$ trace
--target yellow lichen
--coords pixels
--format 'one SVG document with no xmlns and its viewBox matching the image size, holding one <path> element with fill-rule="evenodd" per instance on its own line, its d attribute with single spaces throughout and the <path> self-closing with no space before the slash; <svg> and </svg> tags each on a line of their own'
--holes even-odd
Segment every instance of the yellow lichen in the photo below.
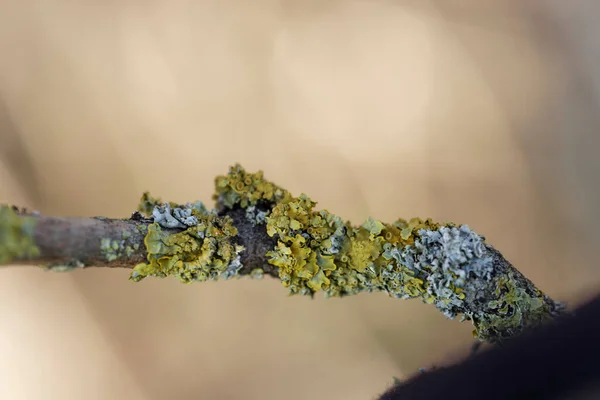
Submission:
<svg viewBox="0 0 600 400">
<path fill-rule="evenodd" d="M 518 279 L 512 271 L 497 280 L 497 285 L 494 294 L 498 300 L 489 301 L 488 306 L 491 311 L 485 315 L 472 318 L 475 329 L 472 334 L 476 337 L 485 338 L 493 337 L 497 338 L 508 337 L 518 333 L 525 326 L 534 326 L 550 319 L 551 311 L 543 293 L 535 288 L 532 293 L 517 285 Z"/>
<path fill-rule="evenodd" d="M 255 204 L 260 200 L 277 202 L 291 196 L 287 191 L 268 181 L 263 179 L 263 175 L 262 171 L 255 173 L 247 173 L 239 164 L 231 167 L 228 175 L 222 176 L 218 176 L 215 180 L 216 192 L 213 198 L 229 208 L 238 205 L 244 208 Z"/>
<path fill-rule="evenodd" d="M 13 207 L 7 206 L 0 206 L 0 264 L 7 264 L 14 260 L 34 257 L 40 254 L 39 248 L 36 246 L 34 234 L 36 221 L 34 217 L 26 216 L 20 216 Z"/>
<path fill-rule="evenodd" d="M 216 177 L 216 193 L 214 197 L 221 205 L 231 209 L 236 206 L 244 208 L 253 207 L 262 202 L 266 207 L 266 230 L 269 236 L 277 238 L 277 246 L 266 254 L 270 263 L 278 268 L 280 280 L 293 293 L 312 294 L 317 291 L 324 291 L 327 296 L 347 295 L 363 291 L 384 290 L 388 282 L 383 282 L 379 274 L 390 262 L 382 256 L 385 242 L 396 246 L 412 245 L 419 229 L 434 229 L 440 226 L 428 220 L 413 219 L 409 221 L 399 220 L 390 225 L 370 217 L 362 226 L 356 227 L 325 210 L 315 210 L 316 203 L 304 194 L 294 197 L 287 191 L 264 179 L 262 172 L 248 173 L 239 165 L 231 167 L 228 175 Z M 411 276 L 414 272 L 400 266 L 401 271 L 396 271 L 396 285 L 402 296 L 414 297 L 420 294 L 426 296 L 427 284 L 422 279 Z"/>
<path fill-rule="evenodd" d="M 138 281 L 148 276 L 164 277 L 173 276 L 183 282 L 202 281 L 209 279 L 215 279 L 229 272 L 229 269 L 236 265 L 236 259 L 244 247 L 235 244 L 234 238 L 237 234 L 237 230 L 232 224 L 232 220 L 228 217 L 219 217 L 214 214 L 204 215 L 194 209 L 193 214 L 198 220 L 198 224 L 178 232 L 163 230 L 157 222 L 148 226 L 148 232 L 144 240 L 147 252 L 147 262 L 136 265 L 131 275 L 130 280 Z"/>
<path fill-rule="evenodd" d="M 403 219 L 399 219 L 393 223 L 392 227 L 387 227 L 394 237 L 388 242 L 393 243 L 400 243 L 403 245 L 410 245 L 414 244 L 414 240 L 418 231 L 422 229 L 433 230 L 439 229 L 442 225 L 434 222 L 430 219 L 423 220 L 419 218 L 413 218 L 408 222 Z M 445 226 L 454 226 L 451 224 L 445 224 Z M 399 230 L 399 237 L 396 236 Z"/>
<path fill-rule="evenodd" d="M 276 267 L 280 280 L 291 294 L 313 295 L 321 291 L 327 296 L 344 296 L 364 292 L 383 291 L 397 298 L 420 298 L 425 302 L 434 305 L 451 318 L 460 313 L 474 322 L 477 338 L 489 338 L 516 331 L 529 320 L 543 319 L 550 314 L 550 304 L 541 292 L 528 293 L 522 288 L 528 286 L 511 275 L 492 277 L 493 263 L 482 238 L 464 225 L 442 224 L 416 218 L 408 220 L 399 219 L 390 224 L 369 217 L 362 225 L 355 226 L 326 210 L 315 210 L 316 203 L 305 194 L 295 197 L 286 190 L 264 179 L 262 171 L 248 174 L 239 164 L 230 168 L 228 175 L 217 177 L 215 198 L 221 211 L 237 208 L 245 209 L 246 218 L 252 226 L 263 225 L 266 232 L 277 243 L 266 254 L 268 263 Z M 160 276 L 173 275 L 185 282 L 228 276 L 233 264 L 238 269 L 240 248 L 234 244 L 236 232 L 229 219 L 210 214 L 203 207 L 181 210 L 175 203 L 170 206 L 177 211 L 170 215 L 168 207 L 150 210 L 159 203 L 145 194 L 140 210 L 153 214 L 156 221 L 167 227 L 189 227 L 181 231 L 164 231 L 158 223 L 150 225 L 145 241 L 148 252 L 148 262 L 135 267 L 131 279 L 138 280 L 149 275 Z M 463 307 L 468 302 L 465 283 L 470 279 L 469 295 L 478 290 L 477 282 L 488 288 L 498 280 L 496 299 L 490 302 L 485 310 L 477 314 Z M 250 276 L 262 276 L 263 269 L 254 269 Z M 189 226 L 192 217 L 198 218 L 198 225 Z"/>
<path fill-rule="evenodd" d="M 153 212 L 154 207 L 160 204 L 160 199 L 152 197 L 149 192 L 144 192 L 138 206 L 138 211 L 144 215 L 148 216 L 152 215 L 152 210 Z"/>
<path fill-rule="evenodd" d="M 314 210 L 316 203 L 303 193 L 297 198 L 289 196 L 274 204 L 271 212 L 267 218 L 267 234 L 278 239 L 277 247 L 268 253 L 269 262 L 279 268 L 279 275 L 284 285 L 294 293 L 299 292 L 311 294 L 317 291 L 325 291 L 327 296 L 338 296 L 382 289 L 382 283 L 378 275 L 379 270 L 386 263 L 382 256 L 384 243 L 414 243 L 413 234 L 421 228 L 435 225 L 430 221 L 415 219 L 408 223 L 401 220 L 392 225 L 370 218 L 362 226 L 354 227 L 325 210 Z M 412 298 L 425 293 L 426 289 L 422 279 L 413 278 L 399 283 L 399 287 L 405 284 L 406 294 Z M 410 271 L 404 271 L 408 277 Z"/>
<path fill-rule="evenodd" d="M 367 291 L 383 290 L 396 297 L 422 297 L 425 302 L 431 303 L 437 301 L 429 280 L 425 279 L 431 268 L 423 264 L 420 270 L 415 270 L 401 259 L 402 250 L 414 245 L 421 230 L 435 231 L 444 226 L 453 228 L 452 224 L 441 225 L 430 220 L 415 218 L 408 221 L 399 219 L 390 225 L 369 217 L 362 225 L 356 227 L 325 210 L 315 210 L 316 203 L 304 194 L 294 197 L 287 191 L 264 179 L 262 172 L 248 173 L 239 165 L 230 168 L 229 175 L 217 177 L 215 198 L 223 206 L 230 208 L 236 206 L 244 208 L 253 207 L 262 201 L 266 211 L 266 230 L 268 235 L 277 239 L 277 246 L 267 253 L 268 262 L 277 267 L 281 282 L 293 293 L 312 294 L 317 291 L 324 291 L 327 296 L 341 296 Z M 447 289 L 459 296 L 460 285 L 447 285 Z"/>
</svg>

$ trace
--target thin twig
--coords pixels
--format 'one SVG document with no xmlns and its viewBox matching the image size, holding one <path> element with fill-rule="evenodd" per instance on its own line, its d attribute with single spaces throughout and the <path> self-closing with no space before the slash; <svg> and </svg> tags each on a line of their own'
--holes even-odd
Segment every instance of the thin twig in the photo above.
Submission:
<svg viewBox="0 0 600 400">
<path fill-rule="evenodd" d="M 383 291 L 396 298 L 419 298 L 434 305 L 450 318 L 460 315 L 474 324 L 476 338 L 497 343 L 554 318 L 562 312 L 563 305 L 552 300 L 521 274 L 495 249 L 466 225 L 442 224 L 420 219 L 400 220 L 390 224 L 370 219 L 360 226 L 353 226 L 325 210 L 316 210 L 314 202 L 304 195 L 294 197 L 284 189 L 264 179 L 261 172 L 252 175 L 236 164 L 229 173 L 216 179 L 217 208 L 209 212 L 200 201 L 183 205 L 158 201 L 145 193 L 138 210 L 128 219 L 48 217 L 11 207 L 0 207 L 0 264 L 41 265 L 54 270 L 68 270 L 87 266 L 133 268 L 130 280 L 139 281 L 149 276 L 162 277 L 172 275 L 185 282 L 249 275 L 256 276 L 268 275 L 280 279 L 292 294 L 313 295 L 321 290 L 327 296 L 343 296 L 364 292 Z"/>
</svg>

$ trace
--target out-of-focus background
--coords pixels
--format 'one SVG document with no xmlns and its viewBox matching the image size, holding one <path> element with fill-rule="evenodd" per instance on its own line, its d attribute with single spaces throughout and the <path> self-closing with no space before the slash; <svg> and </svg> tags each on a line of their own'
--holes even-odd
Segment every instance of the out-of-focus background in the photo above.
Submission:
<svg viewBox="0 0 600 400">
<path fill-rule="evenodd" d="M 27 1 L 0 1 L 0 201 L 27 206 L 52 215 L 128 217 L 145 189 L 167 200 L 211 202 L 213 179 L 236 161 L 297 193 L 306 192 L 323 207 L 357 223 L 369 216 L 385 220 L 418 216 L 471 225 L 549 295 L 576 305 L 600 289 L 600 269 L 597 258 L 600 193 L 599 129 L 600 55 L 597 2 L 447 1 L 131 1 Z M 131 283 L 125 270 L 90 269 L 59 275 L 32 268 L 8 267 L 0 270 L 0 399 L 372 399 L 396 378 L 464 355 L 471 343 L 471 325 L 447 320 L 431 306 L 375 294 L 330 300 L 287 297 L 285 289 L 275 280 L 244 280 L 185 285 L 170 279 Z"/>
</svg>

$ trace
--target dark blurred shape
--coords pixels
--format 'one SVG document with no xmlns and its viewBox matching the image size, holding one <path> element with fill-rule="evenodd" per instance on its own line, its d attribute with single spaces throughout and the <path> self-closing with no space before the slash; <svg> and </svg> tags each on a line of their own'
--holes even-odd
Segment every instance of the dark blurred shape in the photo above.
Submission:
<svg viewBox="0 0 600 400">
<path fill-rule="evenodd" d="M 565 317 L 553 324 L 537 329 L 512 340 L 502 347 L 496 347 L 456 365 L 424 373 L 394 387 L 382 396 L 379 400 L 478 399 L 546 399 L 552 400 L 577 399 L 600 399 L 600 295 L 592 301 L 577 309 L 573 315 Z"/>
</svg>

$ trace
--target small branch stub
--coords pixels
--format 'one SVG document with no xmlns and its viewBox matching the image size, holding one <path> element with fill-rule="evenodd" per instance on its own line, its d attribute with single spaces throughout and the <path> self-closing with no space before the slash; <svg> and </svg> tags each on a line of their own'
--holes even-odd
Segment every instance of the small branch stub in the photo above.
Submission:
<svg viewBox="0 0 600 400">
<path fill-rule="evenodd" d="M 264 179 L 262 172 L 248 173 L 239 165 L 234 165 L 227 175 L 216 177 L 215 209 L 209 210 L 200 202 L 181 204 L 160 201 L 145 193 L 138 210 L 128 219 L 44 217 L 11 207 L 0 207 L 0 264 L 44 264 L 53 270 L 67 270 L 85 266 L 132 267 L 131 280 L 139 281 L 149 276 L 160 277 L 173 276 L 186 283 L 211 279 L 268 275 L 278 278 L 291 294 L 313 295 L 322 291 L 326 297 L 345 296 L 365 292 L 383 291 L 396 298 L 416 298 L 433 305 L 450 318 L 460 315 L 474 324 L 474 337 L 492 342 L 499 342 L 552 319 L 563 311 L 563 305 L 554 301 L 538 289 L 467 225 L 443 224 L 416 218 L 386 223 L 370 218 L 358 227 L 325 210 L 318 210 L 315 203 L 305 194 L 295 197 L 286 190 Z"/>
</svg>

